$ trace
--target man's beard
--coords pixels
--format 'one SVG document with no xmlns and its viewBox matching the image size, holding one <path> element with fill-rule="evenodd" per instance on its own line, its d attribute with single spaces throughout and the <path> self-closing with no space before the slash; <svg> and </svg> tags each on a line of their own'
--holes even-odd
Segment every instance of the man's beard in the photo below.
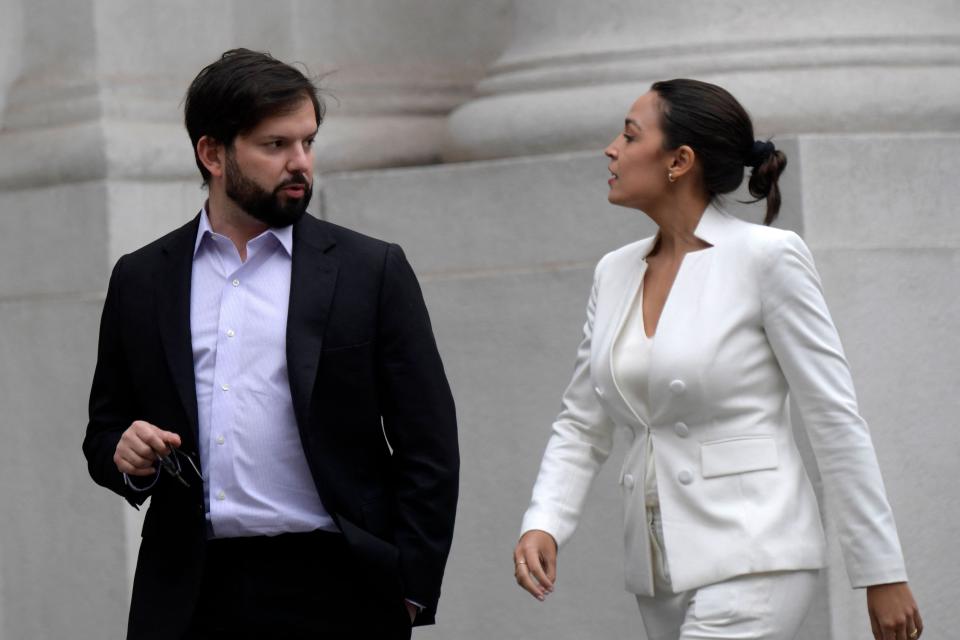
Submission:
<svg viewBox="0 0 960 640">
<path fill-rule="evenodd" d="M 239 167 L 233 153 L 227 152 L 226 157 L 225 188 L 226 194 L 242 209 L 251 216 L 273 228 L 287 227 L 299 220 L 306 210 L 312 195 L 312 188 L 305 175 L 297 174 L 279 184 L 272 192 L 268 192 L 246 176 Z M 291 185 L 303 185 L 304 195 L 299 198 L 289 198 L 281 199 L 281 189 Z"/>
</svg>

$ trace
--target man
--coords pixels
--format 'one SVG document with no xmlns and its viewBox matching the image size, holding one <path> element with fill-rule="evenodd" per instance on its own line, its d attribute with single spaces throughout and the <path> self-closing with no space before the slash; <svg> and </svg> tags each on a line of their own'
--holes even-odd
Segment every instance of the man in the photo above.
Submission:
<svg viewBox="0 0 960 640">
<path fill-rule="evenodd" d="M 336 637 L 409 638 L 411 624 L 433 623 L 454 522 L 459 463 L 454 406 L 418 284 L 400 248 L 304 215 L 312 190 L 313 144 L 324 110 L 313 84 L 296 69 L 264 54 L 237 48 L 204 69 L 191 84 L 185 104 L 185 121 L 209 197 L 201 213 L 185 226 L 119 260 L 111 277 L 103 312 L 84 450 L 93 479 L 138 506 L 150 496 L 130 608 L 128 638 L 263 638 Z"/>
</svg>

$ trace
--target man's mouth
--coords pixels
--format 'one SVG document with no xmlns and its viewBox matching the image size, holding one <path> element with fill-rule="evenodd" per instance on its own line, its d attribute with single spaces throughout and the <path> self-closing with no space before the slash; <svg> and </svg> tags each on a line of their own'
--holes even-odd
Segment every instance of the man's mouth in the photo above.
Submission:
<svg viewBox="0 0 960 640">
<path fill-rule="evenodd" d="M 295 179 L 294 180 L 280 186 L 279 191 L 290 197 L 304 197 L 309 186 L 305 180 Z"/>
</svg>

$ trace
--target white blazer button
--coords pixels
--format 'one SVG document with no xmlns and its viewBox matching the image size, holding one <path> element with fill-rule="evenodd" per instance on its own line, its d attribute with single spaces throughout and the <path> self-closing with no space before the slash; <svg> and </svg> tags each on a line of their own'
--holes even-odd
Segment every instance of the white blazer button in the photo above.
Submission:
<svg viewBox="0 0 960 640">
<path fill-rule="evenodd" d="M 676 379 L 669 383 L 670 390 L 675 394 L 679 394 L 683 393 L 686 389 L 686 384 L 682 380 Z"/>
<path fill-rule="evenodd" d="M 628 489 L 632 489 L 634 485 L 634 477 L 630 474 L 626 474 L 623 479 L 625 487 Z"/>
<path fill-rule="evenodd" d="M 674 426 L 674 431 L 677 436 L 681 438 L 686 438 L 689 434 L 689 429 L 687 425 L 682 422 L 677 422 Z"/>
<path fill-rule="evenodd" d="M 601 389 L 597 386 L 594 389 L 595 392 L 598 397 L 602 398 L 604 394 L 603 393 Z"/>
<path fill-rule="evenodd" d="M 688 470 L 681 470 L 678 475 L 678 479 L 681 484 L 685 485 L 689 485 L 693 481 L 693 477 L 692 473 Z"/>
</svg>

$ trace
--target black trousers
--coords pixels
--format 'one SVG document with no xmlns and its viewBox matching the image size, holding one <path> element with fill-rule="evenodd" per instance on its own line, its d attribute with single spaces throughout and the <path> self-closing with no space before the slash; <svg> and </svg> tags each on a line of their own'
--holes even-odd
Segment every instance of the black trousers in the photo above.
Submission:
<svg viewBox="0 0 960 640">
<path fill-rule="evenodd" d="M 198 601 L 186 640 L 207 640 L 259 638 L 292 640 L 307 639 L 410 639 L 412 626 L 399 587 L 384 585 L 382 580 L 361 571 L 340 534 L 317 531 L 309 533 L 208 540 L 207 558 Z"/>
</svg>

